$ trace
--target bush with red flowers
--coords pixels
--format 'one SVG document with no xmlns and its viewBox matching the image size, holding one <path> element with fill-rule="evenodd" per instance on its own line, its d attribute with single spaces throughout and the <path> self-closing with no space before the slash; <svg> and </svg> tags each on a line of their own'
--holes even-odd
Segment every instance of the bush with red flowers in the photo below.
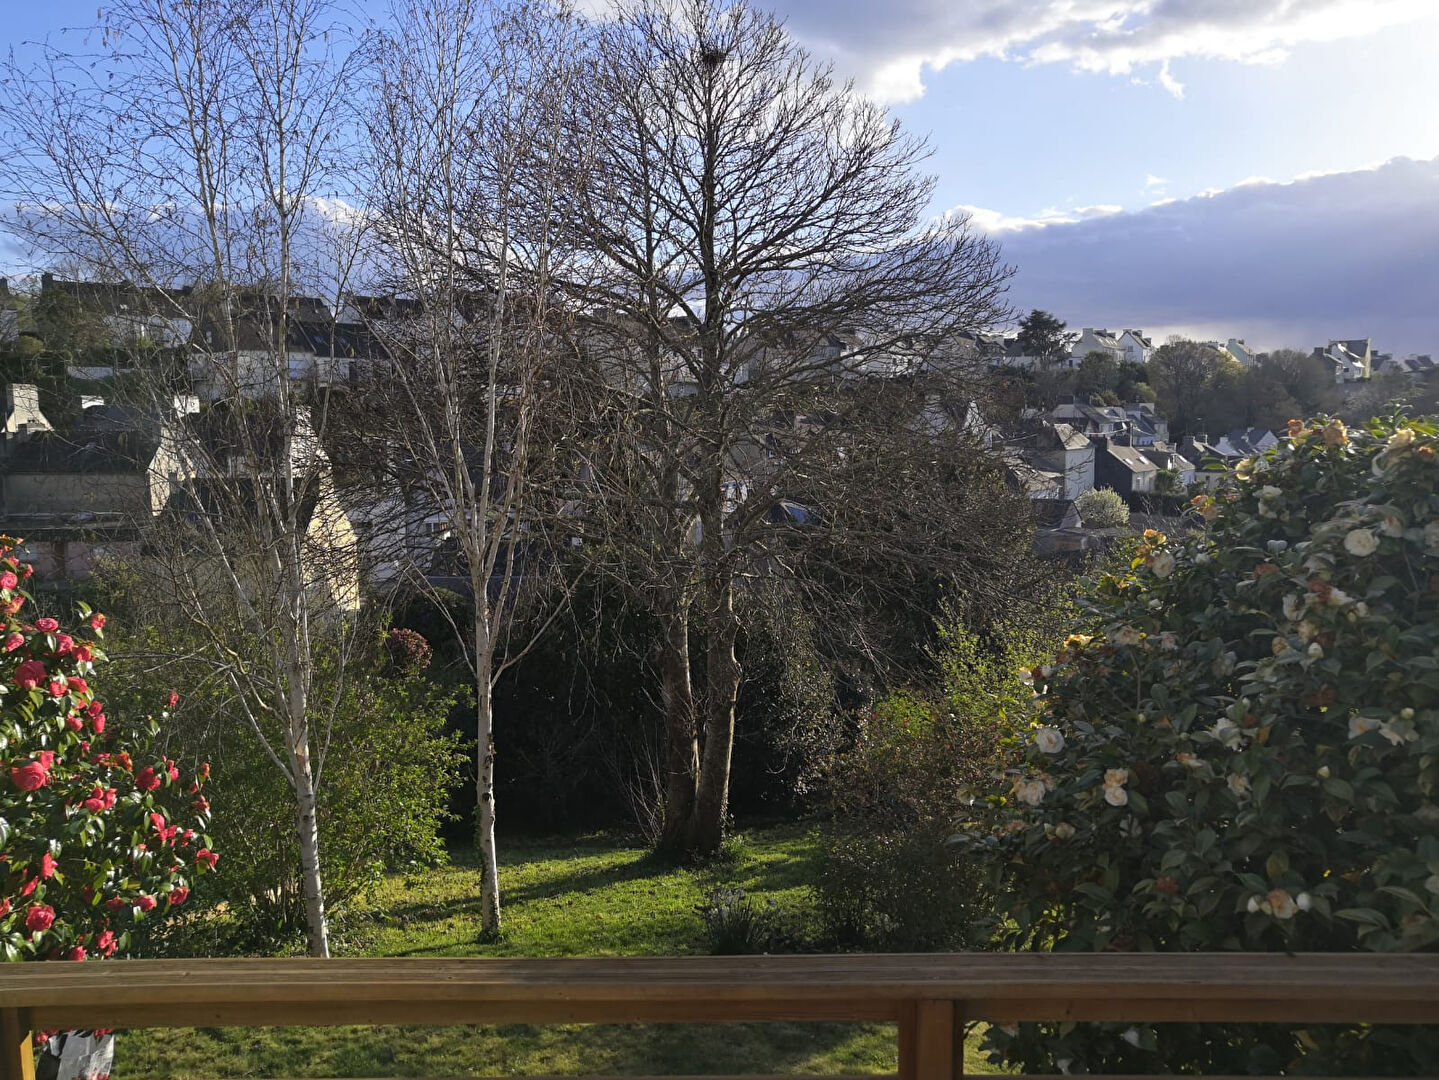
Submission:
<svg viewBox="0 0 1439 1080">
<path fill-rule="evenodd" d="M 209 770 L 184 780 L 174 762 L 149 756 L 150 739 L 157 729 L 153 718 L 138 726 L 109 721 L 90 684 L 97 663 L 106 659 L 99 645 L 106 617 L 80 605 L 80 624 L 67 633 L 55 617 L 30 613 L 35 600 L 19 587 L 32 571 L 14 557 L 17 540 L 0 536 L 0 610 L 5 620 L 0 657 L 0 952 L 6 960 L 103 958 L 129 951 L 139 932 L 185 902 L 196 877 L 214 870 L 217 857 L 210 849 L 208 805 L 199 791 Z"/>
</svg>

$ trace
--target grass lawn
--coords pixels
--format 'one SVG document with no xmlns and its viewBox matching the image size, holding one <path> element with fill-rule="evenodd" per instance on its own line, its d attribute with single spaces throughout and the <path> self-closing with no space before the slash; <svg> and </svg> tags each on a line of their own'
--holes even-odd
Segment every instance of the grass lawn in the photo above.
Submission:
<svg viewBox="0 0 1439 1080">
<path fill-rule="evenodd" d="M 816 853 L 802 826 L 785 826 L 746 833 L 735 858 L 717 867 L 693 871 L 653 865 L 644 850 L 606 837 L 514 842 L 502 849 L 501 882 L 505 927 L 500 942 L 478 945 L 478 872 L 468 854 L 457 856 L 451 866 L 416 877 L 393 876 L 338 929 L 337 955 L 398 956 L 520 956 L 681 955 L 706 951 L 697 907 L 715 886 L 740 886 L 758 901 L 804 903 Z M 891 1072 L 897 1068 L 894 1027 L 883 1024 L 778 1023 L 774 1024 L 421 1028 L 223 1029 L 130 1031 L 120 1034 L 115 1063 L 117 1080 L 139 1077 L 318 1077 L 485 1076 L 541 1074 L 659 1074 Z M 966 1071 L 991 1071 L 970 1049 Z"/>
</svg>

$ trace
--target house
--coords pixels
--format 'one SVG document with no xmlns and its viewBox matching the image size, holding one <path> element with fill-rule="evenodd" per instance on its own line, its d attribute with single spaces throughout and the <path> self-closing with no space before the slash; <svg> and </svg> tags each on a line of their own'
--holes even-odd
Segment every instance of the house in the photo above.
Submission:
<svg viewBox="0 0 1439 1080">
<path fill-rule="evenodd" d="M 1219 446 L 1226 447 L 1237 457 L 1252 457 L 1260 455 L 1278 444 L 1279 438 L 1270 430 L 1257 428 L 1236 429 L 1221 436 Z"/>
<path fill-rule="evenodd" d="M 1123 408 L 1111 406 L 1095 406 L 1080 402 L 1071 397 L 1063 399 L 1049 414 L 1053 422 L 1066 424 L 1085 435 L 1093 436 L 1114 435 L 1128 430 L 1130 421 Z"/>
<path fill-rule="evenodd" d="M 1158 468 L 1140 449 L 1130 444 L 1128 434 L 1092 438 L 1095 448 L 1095 482 L 1097 486 L 1111 488 L 1127 499 L 1153 492 Z"/>
<path fill-rule="evenodd" d="M 1161 471 L 1173 474 L 1185 489 L 1196 481 L 1196 465 L 1178 451 L 1172 448 L 1157 446 L 1142 447 L 1144 455 Z"/>
<path fill-rule="evenodd" d="M 1154 348 L 1151 340 L 1138 330 L 1132 329 L 1126 329 L 1116 336 L 1116 340 L 1124 351 L 1124 359 L 1135 363 L 1146 364 L 1153 358 Z"/>
<path fill-rule="evenodd" d="M 1255 351 L 1248 346 L 1244 340 L 1230 337 L 1223 349 L 1244 367 L 1248 368 L 1253 366 L 1257 358 Z"/>
<path fill-rule="evenodd" d="M 1368 380 L 1373 372 L 1373 354 L 1370 339 L 1331 339 L 1327 346 L 1315 347 L 1313 355 L 1330 366 L 1336 383 L 1342 386 Z"/>
<path fill-rule="evenodd" d="M 1033 433 L 1025 436 L 1018 442 L 1020 453 L 1031 466 L 1055 478 L 1056 498 L 1072 500 L 1095 486 L 1095 448 L 1087 436 L 1066 423 L 1043 423 Z"/>
<path fill-rule="evenodd" d="M 1129 419 L 1133 445 L 1142 447 L 1168 443 L 1170 435 L 1167 419 L 1159 415 L 1152 404 L 1147 402 L 1125 403 L 1122 408 L 1125 415 Z"/>
<path fill-rule="evenodd" d="M 37 434 L 51 432 L 53 427 L 40 409 L 38 389 L 35 385 L 10 383 L 5 386 L 3 402 L 4 412 L 3 443 L 0 447 L 0 453 L 8 453 L 13 446 Z"/>
<path fill-rule="evenodd" d="M 1199 432 L 1185 438 L 1180 445 L 1181 454 L 1195 465 L 1194 481 L 1203 485 L 1210 490 L 1216 489 L 1233 471 L 1238 462 L 1251 454 L 1241 452 L 1225 440 L 1211 442 L 1207 433 Z"/>
<path fill-rule="evenodd" d="M 1126 349 L 1108 329 L 1084 328 L 1072 348 L 1070 354 L 1070 366 L 1078 366 L 1090 352 L 1101 352 L 1117 362 L 1126 359 Z"/>
<path fill-rule="evenodd" d="M 71 438 L 44 429 L 13 445 L 0 467 L 0 499 L 4 530 L 27 540 L 27 554 L 41 574 L 80 579 L 89 575 L 95 560 L 104 554 L 139 553 L 142 528 L 160 513 L 186 472 L 162 424 L 137 425 L 121 429 L 85 424 L 83 414 Z"/>
</svg>

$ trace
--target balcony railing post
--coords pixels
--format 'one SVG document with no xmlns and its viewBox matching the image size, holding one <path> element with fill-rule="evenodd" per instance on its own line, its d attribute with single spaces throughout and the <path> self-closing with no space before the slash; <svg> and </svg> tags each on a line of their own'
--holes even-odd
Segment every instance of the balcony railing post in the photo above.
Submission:
<svg viewBox="0 0 1439 1080">
<path fill-rule="evenodd" d="M 950 1000 L 920 1000 L 909 1006 L 901 1019 L 899 1034 L 899 1075 L 902 1080 L 960 1080 L 963 1074 L 963 1018 L 960 1003 Z"/>
<path fill-rule="evenodd" d="M 0 1080 L 35 1080 L 35 1065 L 33 1036 L 28 1018 L 20 1008 L 0 1009 Z"/>
</svg>

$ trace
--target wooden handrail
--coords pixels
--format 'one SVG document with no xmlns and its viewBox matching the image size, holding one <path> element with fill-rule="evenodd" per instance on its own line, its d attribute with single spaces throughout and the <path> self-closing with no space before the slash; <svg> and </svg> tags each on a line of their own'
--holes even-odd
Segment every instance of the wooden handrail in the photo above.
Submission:
<svg viewBox="0 0 1439 1080">
<path fill-rule="evenodd" d="M 900 1074 L 908 1080 L 951 1080 L 961 1074 L 963 1028 L 966 1021 L 1219 1021 L 1317 1023 L 1439 1023 L 1439 955 L 1207 954 L 962 954 L 552 959 L 226 959 L 24 964 L 0 967 L 0 1021 L 3 1025 L 0 1080 L 31 1080 L 29 1032 L 54 1028 L 325 1025 L 329 1024 L 654 1023 L 817 1020 L 840 1021 L 887 1020 L 900 1024 Z"/>
</svg>

